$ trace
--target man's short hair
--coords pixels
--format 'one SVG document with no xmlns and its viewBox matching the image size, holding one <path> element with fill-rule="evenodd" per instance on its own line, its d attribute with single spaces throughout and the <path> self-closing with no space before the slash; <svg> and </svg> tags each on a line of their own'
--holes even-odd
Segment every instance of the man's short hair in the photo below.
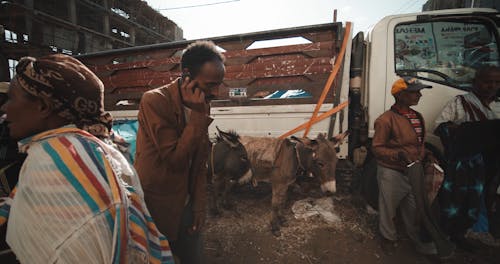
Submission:
<svg viewBox="0 0 500 264">
<path fill-rule="evenodd" d="M 474 79 L 477 80 L 482 76 L 487 73 L 494 72 L 500 72 L 500 68 L 499 66 L 491 65 L 482 65 L 476 70 L 475 74 Z"/>
<path fill-rule="evenodd" d="M 207 62 L 214 61 L 224 63 L 224 56 L 217 50 L 217 46 L 211 41 L 196 41 L 188 46 L 183 53 L 181 60 L 181 70 L 187 68 L 192 78 L 196 77 L 199 72 L 201 67 Z"/>
</svg>

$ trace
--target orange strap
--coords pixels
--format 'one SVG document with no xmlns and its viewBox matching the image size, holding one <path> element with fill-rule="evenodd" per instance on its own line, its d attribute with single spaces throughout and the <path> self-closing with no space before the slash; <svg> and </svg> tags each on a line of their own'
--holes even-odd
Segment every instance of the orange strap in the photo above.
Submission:
<svg viewBox="0 0 500 264">
<path fill-rule="evenodd" d="M 284 134 L 278 138 L 283 139 L 294 134 L 295 133 L 305 128 L 309 125 L 316 123 L 334 114 L 343 109 L 348 105 L 348 101 L 345 101 L 337 106 L 322 114 L 318 116 L 313 120 L 312 121 L 308 121 L 291 130 Z"/>
<path fill-rule="evenodd" d="M 332 72 L 331 72 L 323 90 L 318 102 L 317 103 L 312 116 L 305 126 L 305 130 L 304 137 L 307 137 L 308 134 L 312 125 L 318 121 L 314 120 L 317 119 L 318 113 L 333 83 L 337 75 L 341 65 L 341 63 L 344 57 L 351 29 L 351 22 L 346 22 L 346 26 L 344 34 L 343 41 L 340 51 L 336 59 Z M 284 138 L 289 132 L 279 138 Z M 329 114 L 332 115 L 336 113 L 336 112 Z"/>
</svg>

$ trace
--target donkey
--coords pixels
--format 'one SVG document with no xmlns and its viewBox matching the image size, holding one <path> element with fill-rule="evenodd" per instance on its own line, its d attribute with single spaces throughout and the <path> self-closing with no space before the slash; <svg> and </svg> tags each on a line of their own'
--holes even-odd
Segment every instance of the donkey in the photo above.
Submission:
<svg viewBox="0 0 500 264">
<path fill-rule="evenodd" d="M 314 140 L 306 138 L 298 138 L 294 137 L 285 139 L 281 139 L 264 137 L 241 137 L 240 140 L 247 150 L 250 161 L 255 178 L 260 181 L 269 181 L 272 186 L 272 211 L 270 224 L 272 233 L 276 236 L 280 235 L 281 226 L 286 226 L 287 222 L 284 216 L 283 211 L 287 197 L 287 193 L 288 187 L 296 181 L 298 175 L 302 174 L 306 174 L 316 178 L 321 182 L 321 190 L 325 193 L 335 193 L 336 189 L 335 172 L 338 159 L 337 156 L 337 147 L 344 139 L 348 135 L 347 131 L 331 139 L 327 139 L 322 133 Z"/>
<path fill-rule="evenodd" d="M 221 206 L 227 209 L 232 205 L 227 199 L 227 195 L 236 183 L 242 185 L 249 182 L 253 179 L 251 167 L 245 147 L 239 141 L 240 136 L 234 131 L 230 131 L 226 132 L 222 131 L 217 127 L 218 134 L 210 152 L 208 162 L 209 175 L 210 175 L 213 188 L 213 194 L 210 201 L 210 209 L 213 214 L 217 215 L 221 213 Z"/>
<path fill-rule="evenodd" d="M 214 193 L 211 204 L 212 213 L 220 213 L 220 205 L 228 207 L 227 193 L 236 183 L 243 184 L 251 181 L 255 187 L 257 181 L 270 182 L 272 187 L 272 199 L 271 230 L 275 236 L 279 236 L 281 227 L 288 225 L 283 213 L 288 187 L 294 183 L 299 175 L 306 174 L 318 179 L 321 184 L 321 190 L 325 193 L 336 193 L 335 173 L 337 162 L 337 147 L 347 136 L 348 132 L 342 133 L 331 139 L 327 139 L 322 133 L 316 139 L 300 138 L 295 137 L 284 139 L 260 137 L 239 136 L 235 131 L 225 132 L 218 129 L 217 139 L 212 148 L 209 160 L 209 170 L 213 177 Z"/>
</svg>

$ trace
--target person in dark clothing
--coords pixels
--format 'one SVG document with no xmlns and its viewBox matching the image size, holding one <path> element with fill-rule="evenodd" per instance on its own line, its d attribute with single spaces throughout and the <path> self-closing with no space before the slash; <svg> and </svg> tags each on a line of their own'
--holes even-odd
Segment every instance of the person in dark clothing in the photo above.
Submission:
<svg viewBox="0 0 500 264">
<path fill-rule="evenodd" d="M 500 88 L 500 68 L 492 66 L 483 66 L 476 71 L 471 92 L 463 95 L 458 95 L 447 104 L 440 115 L 436 120 L 436 127 L 435 134 L 439 136 L 445 148 L 445 154 L 447 161 L 447 166 L 444 183 L 440 193 L 441 216 L 445 231 L 457 241 L 466 247 L 470 244 L 465 237 L 469 230 L 484 233 L 489 232 L 496 237 L 500 237 L 500 219 L 498 211 L 500 211 L 499 196 L 499 169 L 500 165 L 499 148 L 499 113 L 500 105 L 498 101 L 497 94 Z"/>
<path fill-rule="evenodd" d="M 10 138 L 7 124 L 5 121 L 4 112 L 0 109 L 0 197 L 5 197 L 9 195 L 18 182 L 19 172 L 23 162 L 26 157 L 25 154 L 20 154 L 18 151 L 17 142 Z M 6 226 L 0 228 L 0 263 L 17 263 L 15 256 L 9 248 L 5 240 L 6 234 Z M 7 101 L 7 94 L 9 83 L 7 82 L 0 82 L 0 107 Z"/>
<path fill-rule="evenodd" d="M 20 168 L 25 157 L 23 154 L 19 154 L 16 141 L 10 138 L 8 128 L 6 122 L 4 122 L 4 114 L 0 109 L 0 197 L 8 196 L 17 183 Z M 9 83 L 4 82 L 0 84 L 0 106 L 6 102 L 7 98 L 7 91 Z"/>
</svg>

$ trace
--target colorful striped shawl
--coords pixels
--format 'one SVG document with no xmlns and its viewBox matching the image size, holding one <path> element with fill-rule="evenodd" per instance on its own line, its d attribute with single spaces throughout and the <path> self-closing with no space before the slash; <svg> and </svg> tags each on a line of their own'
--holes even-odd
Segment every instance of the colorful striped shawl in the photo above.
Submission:
<svg viewBox="0 0 500 264">
<path fill-rule="evenodd" d="M 83 215 L 87 217 L 101 217 L 107 229 L 100 233 L 110 233 L 112 237 L 111 253 L 107 252 L 97 255 L 110 256 L 108 263 L 129 263 L 136 262 L 140 259 L 147 263 L 174 263 L 167 240 L 157 229 L 145 205 L 142 190 L 136 173 L 121 153 L 83 130 L 72 127 L 65 127 L 45 132 L 20 141 L 20 150 L 28 152 L 28 158 L 21 171 L 19 183 L 8 198 L 0 200 L 0 225 L 9 220 L 9 212 L 16 210 L 16 195 L 20 196 L 15 216 L 27 209 L 41 220 L 36 225 L 43 229 L 58 228 L 69 222 L 76 223 L 84 220 L 77 217 Z M 28 256 L 24 258 L 22 249 L 16 252 L 16 239 L 8 236 L 7 240 L 20 259 L 31 260 Z M 53 227 L 49 221 L 44 225 L 44 218 L 55 218 L 54 214 L 58 217 L 51 221 L 63 221 L 61 225 Z M 51 258 L 58 260 L 57 250 L 65 247 L 64 242 L 55 247 Z M 16 233 L 15 223 L 10 223 L 8 227 L 12 234 Z M 71 234 L 78 232 L 78 226 L 69 226 Z M 40 181 L 43 177 L 45 182 L 36 185 L 32 182 Z M 32 194 L 41 199 L 29 199 Z M 104 228 L 97 224 L 93 229 Z M 16 218 L 20 223 L 25 218 Z M 93 250 L 99 247 L 88 245 Z M 28 203 L 22 203 L 25 196 Z M 22 224 L 30 227 L 30 222 Z M 47 211 L 55 213 L 48 216 Z M 30 252 L 26 255 L 35 254 L 37 252 Z M 64 201 L 57 203 L 53 200 Z"/>
</svg>

